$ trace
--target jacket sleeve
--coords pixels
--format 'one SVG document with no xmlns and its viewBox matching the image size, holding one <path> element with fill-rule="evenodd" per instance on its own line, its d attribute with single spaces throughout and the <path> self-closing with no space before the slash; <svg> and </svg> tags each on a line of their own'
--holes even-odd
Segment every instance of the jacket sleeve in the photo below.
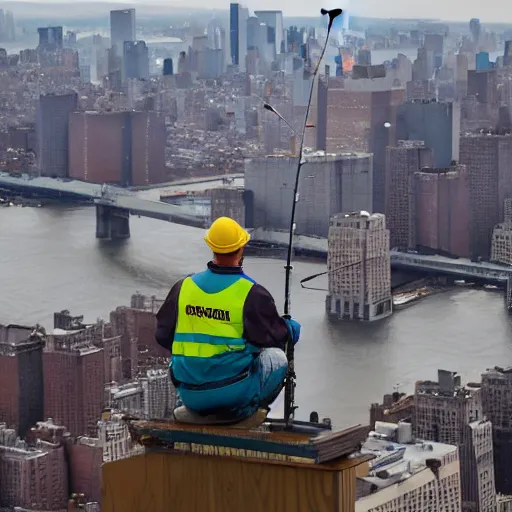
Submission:
<svg viewBox="0 0 512 512">
<path fill-rule="evenodd" d="M 250 343 L 260 348 L 267 348 L 276 347 L 284 350 L 289 334 L 288 328 L 285 322 L 278 312 L 273 298 L 269 292 L 262 285 L 254 284 L 247 297 L 244 307 L 244 337 Z"/>
<path fill-rule="evenodd" d="M 177 321 L 178 299 L 183 280 L 181 278 L 171 289 L 163 304 L 156 315 L 157 325 L 155 335 L 156 340 L 162 347 L 172 351 L 172 345 Z"/>
</svg>

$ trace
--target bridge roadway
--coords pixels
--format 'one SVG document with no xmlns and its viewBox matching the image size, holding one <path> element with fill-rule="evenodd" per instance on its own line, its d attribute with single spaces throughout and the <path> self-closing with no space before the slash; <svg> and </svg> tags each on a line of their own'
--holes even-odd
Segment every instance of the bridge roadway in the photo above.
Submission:
<svg viewBox="0 0 512 512">
<path fill-rule="evenodd" d="M 110 185 L 106 187 L 106 193 L 102 196 L 102 185 L 74 180 L 54 179 L 45 177 L 25 178 L 12 177 L 5 173 L 0 173 L 0 188 L 23 192 L 32 192 L 38 195 L 66 199 L 66 198 L 80 200 L 93 204 L 128 210 L 131 214 L 201 228 L 206 228 L 208 219 L 200 215 L 192 208 L 173 205 L 167 203 L 145 199 L 128 190 Z"/>
<path fill-rule="evenodd" d="M 405 270 L 417 270 L 435 272 L 447 274 L 462 279 L 469 279 L 473 278 L 500 283 L 506 283 L 512 276 L 512 266 L 500 265 L 487 262 L 473 262 L 467 259 L 461 258 L 455 259 L 434 255 L 422 255 L 395 251 L 391 251 L 390 258 L 392 268 L 402 268 Z"/>
<path fill-rule="evenodd" d="M 142 198 L 126 189 L 112 186 L 107 186 L 107 193 L 102 198 L 102 185 L 72 180 L 62 180 L 43 177 L 31 178 L 20 178 L 12 177 L 7 173 L 0 172 L 0 188 L 27 192 L 31 190 L 35 193 L 63 199 L 68 198 L 79 199 L 93 204 L 122 209 L 132 214 L 205 229 L 208 219 L 198 214 L 193 208 L 178 206 Z M 455 259 L 439 256 L 423 255 L 391 251 L 390 258 L 392 268 L 447 274 L 461 279 L 476 278 L 488 281 L 503 283 L 512 277 L 512 267 L 485 262 L 472 262 L 464 258 Z M 323 238 L 298 236 L 295 244 L 297 249 L 321 255 L 327 255 L 327 240 Z M 254 240 L 280 245 L 287 245 L 288 234 L 284 232 L 256 229 L 253 236 Z"/>
</svg>

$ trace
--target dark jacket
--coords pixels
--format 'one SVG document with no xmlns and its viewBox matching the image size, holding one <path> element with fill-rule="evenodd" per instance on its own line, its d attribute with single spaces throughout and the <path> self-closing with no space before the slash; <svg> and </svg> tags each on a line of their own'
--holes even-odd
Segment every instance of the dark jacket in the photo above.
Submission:
<svg viewBox="0 0 512 512">
<path fill-rule="evenodd" d="M 271 295 L 265 288 L 258 284 L 254 284 L 247 296 L 243 311 L 244 329 L 244 338 L 253 345 L 260 348 L 278 347 L 284 350 L 289 333 L 287 325 L 278 312 L 274 301 Z M 171 351 L 177 320 L 177 310 L 179 293 L 184 279 L 180 279 L 171 289 L 164 303 L 156 315 L 157 320 L 156 341 L 163 347 Z M 222 274 L 240 274 L 244 271 L 239 267 L 220 267 L 209 261 L 208 267 L 212 272 Z"/>
</svg>

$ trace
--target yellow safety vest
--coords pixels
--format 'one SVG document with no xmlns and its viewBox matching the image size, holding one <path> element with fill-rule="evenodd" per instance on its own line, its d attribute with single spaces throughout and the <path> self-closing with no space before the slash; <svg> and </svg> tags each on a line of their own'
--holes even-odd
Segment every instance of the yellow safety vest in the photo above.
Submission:
<svg viewBox="0 0 512 512">
<path fill-rule="evenodd" d="M 237 351 L 243 351 L 246 347 L 246 341 L 243 337 L 243 310 L 247 296 L 254 283 L 242 277 L 226 288 L 216 293 L 206 293 L 196 284 L 191 277 L 187 277 L 182 284 L 178 301 L 178 308 L 177 323 L 172 348 L 172 355 L 177 357 L 209 359 Z"/>
</svg>

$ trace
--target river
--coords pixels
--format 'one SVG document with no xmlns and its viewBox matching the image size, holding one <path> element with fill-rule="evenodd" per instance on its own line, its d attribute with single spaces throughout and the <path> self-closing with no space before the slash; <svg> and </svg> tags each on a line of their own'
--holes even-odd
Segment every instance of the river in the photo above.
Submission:
<svg viewBox="0 0 512 512">
<path fill-rule="evenodd" d="M 412 391 L 416 379 L 435 379 L 438 367 L 463 373 L 463 381 L 478 380 L 480 372 L 495 365 L 505 366 L 512 363 L 511 320 L 505 312 L 502 294 L 468 289 L 451 290 L 428 298 L 377 324 L 332 324 L 324 316 L 324 292 L 302 290 L 298 283 L 301 278 L 323 270 L 325 264 L 301 261 L 295 263 L 292 293 L 292 313 L 303 325 L 303 335 L 296 352 L 298 418 L 306 418 L 312 409 L 318 410 L 321 416 L 330 416 L 337 427 L 368 420 L 368 408 L 371 402 L 378 401 L 398 383 L 402 391 Z M 104 243 L 95 239 L 95 211 L 90 208 L 45 207 L 37 208 L 0 208 L 0 323 L 41 324 L 52 328 L 53 312 L 68 308 L 74 314 L 84 314 L 87 322 L 105 317 L 117 306 L 129 304 L 131 294 L 138 291 L 163 297 L 176 279 L 203 268 L 210 255 L 200 230 L 149 219 L 131 218 L 131 239 L 121 243 Z M 283 261 L 246 258 L 245 270 L 274 294 L 278 306 L 282 305 L 284 276 Z"/>
</svg>

